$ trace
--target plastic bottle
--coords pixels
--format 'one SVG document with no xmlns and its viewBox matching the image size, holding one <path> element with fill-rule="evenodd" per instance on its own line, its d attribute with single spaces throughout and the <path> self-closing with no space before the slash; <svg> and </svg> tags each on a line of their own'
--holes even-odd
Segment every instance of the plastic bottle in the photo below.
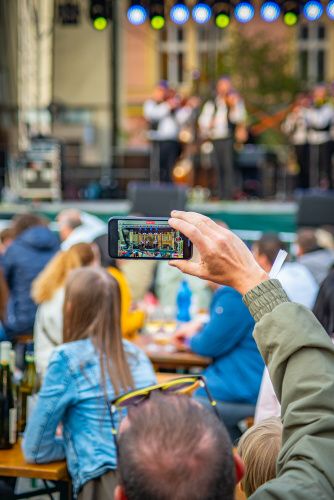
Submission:
<svg viewBox="0 0 334 500">
<path fill-rule="evenodd" d="M 177 320 L 181 322 L 186 322 L 190 321 L 191 317 L 190 312 L 192 297 L 192 292 L 187 281 L 183 280 L 180 284 L 178 291 L 176 300 L 177 308 Z"/>
</svg>

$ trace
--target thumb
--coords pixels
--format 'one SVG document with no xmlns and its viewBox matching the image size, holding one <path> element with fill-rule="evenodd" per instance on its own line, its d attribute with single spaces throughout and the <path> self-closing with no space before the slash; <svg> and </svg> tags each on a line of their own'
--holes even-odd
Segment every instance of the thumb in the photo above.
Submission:
<svg viewBox="0 0 334 500">
<path fill-rule="evenodd" d="M 169 261 L 169 265 L 178 269 L 182 272 L 186 274 L 192 275 L 201 278 L 203 274 L 202 269 L 202 268 L 199 263 L 189 261 L 181 260 L 172 260 L 174 261 Z"/>
</svg>

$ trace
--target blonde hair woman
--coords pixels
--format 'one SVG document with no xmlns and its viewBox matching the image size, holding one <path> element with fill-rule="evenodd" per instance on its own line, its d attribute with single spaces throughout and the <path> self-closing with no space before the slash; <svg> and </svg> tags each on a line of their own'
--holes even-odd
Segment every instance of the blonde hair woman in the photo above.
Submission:
<svg viewBox="0 0 334 500">
<path fill-rule="evenodd" d="M 43 376 L 48 365 L 49 360 L 54 348 L 63 342 L 63 317 L 64 291 L 65 283 L 69 273 L 74 269 L 93 265 L 96 259 L 96 255 L 91 245 L 86 243 L 80 243 L 72 246 L 69 250 L 58 252 L 45 268 L 38 276 L 33 283 L 32 288 L 32 298 L 39 306 L 37 311 L 34 328 L 35 359 L 38 372 Z"/>
<path fill-rule="evenodd" d="M 276 466 L 277 458 L 282 446 L 282 424 L 279 418 L 273 417 L 265 420 L 255 425 L 243 434 L 239 442 L 238 448 L 238 452 L 245 465 L 245 474 L 241 482 L 241 488 L 244 490 L 246 497 L 250 497 L 259 487 L 272 479 L 276 478 Z"/>
</svg>

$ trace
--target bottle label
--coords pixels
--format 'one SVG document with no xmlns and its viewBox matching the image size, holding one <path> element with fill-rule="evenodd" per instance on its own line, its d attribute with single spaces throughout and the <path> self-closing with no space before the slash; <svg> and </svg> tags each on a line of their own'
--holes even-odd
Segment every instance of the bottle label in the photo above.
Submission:
<svg viewBox="0 0 334 500">
<path fill-rule="evenodd" d="M 10 408 L 9 411 L 9 443 L 11 444 L 15 444 L 17 439 L 17 409 L 15 408 Z"/>
</svg>

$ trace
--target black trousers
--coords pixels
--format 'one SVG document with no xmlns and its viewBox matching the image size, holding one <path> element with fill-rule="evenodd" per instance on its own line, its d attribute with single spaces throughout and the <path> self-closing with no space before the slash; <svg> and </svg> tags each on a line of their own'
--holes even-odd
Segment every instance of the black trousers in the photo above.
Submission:
<svg viewBox="0 0 334 500">
<path fill-rule="evenodd" d="M 157 142 L 159 149 L 159 158 L 160 180 L 162 182 L 172 182 L 172 171 L 178 158 L 180 155 L 181 149 L 180 144 L 178 140 L 162 140 Z"/>
<path fill-rule="evenodd" d="M 332 154 L 331 147 L 331 143 L 330 141 L 320 144 L 309 144 L 310 152 L 309 156 L 310 158 L 310 179 L 311 187 L 318 187 L 321 180 L 325 179 L 327 181 L 329 189 L 333 189 L 332 164 L 331 158 Z"/>
<path fill-rule="evenodd" d="M 212 141 L 214 149 L 216 161 L 217 169 L 217 193 L 220 198 L 224 198 L 231 199 L 233 195 L 234 187 L 235 189 L 234 166 L 233 141 L 232 136 L 231 138 L 221 139 L 216 139 Z"/>
<path fill-rule="evenodd" d="M 306 144 L 296 145 L 294 147 L 296 157 L 299 168 L 298 181 L 297 179 L 298 184 L 297 188 L 308 189 L 310 186 L 310 175 L 309 152 L 309 147 L 307 143 Z"/>
</svg>

